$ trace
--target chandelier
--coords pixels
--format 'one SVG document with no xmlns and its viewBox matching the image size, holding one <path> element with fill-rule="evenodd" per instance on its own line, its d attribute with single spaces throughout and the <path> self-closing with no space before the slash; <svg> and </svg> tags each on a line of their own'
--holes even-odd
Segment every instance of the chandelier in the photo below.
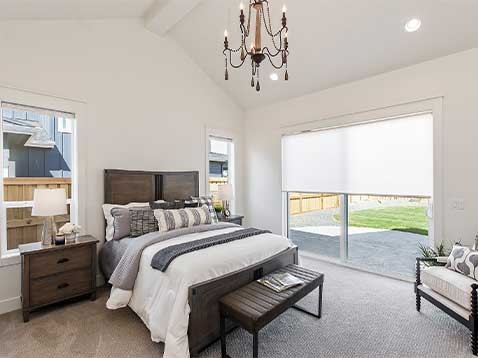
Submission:
<svg viewBox="0 0 478 358">
<path fill-rule="evenodd" d="M 225 57 L 225 80 L 229 79 L 228 65 L 234 68 L 240 68 L 250 57 L 252 72 L 251 87 L 255 87 L 257 91 L 260 91 L 260 73 L 259 71 L 261 63 L 267 58 L 272 66 L 276 69 L 280 69 L 285 68 L 284 80 L 288 81 L 288 74 L 287 65 L 289 52 L 288 49 L 288 31 L 285 4 L 282 9 L 281 29 L 274 33 L 271 24 L 271 20 L 269 4 L 269 0 L 249 0 L 247 22 L 244 12 L 244 3 L 240 4 L 240 17 L 241 43 L 239 47 L 235 49 L 229 47 L 228 34 L 226 29 L 224 33 L 224 48 L 223 53 Z M 255 13 L 255 33 L 249 49 L 246 44 L 248 39 L 251 34 L 251 14 L 254 9 Z M 262 47 L 262 26 L 270 38 L 273 48 L 266 46 Z M 239 61 L 234 65 L 232 57 L 239 53 Z"/>
</svg>

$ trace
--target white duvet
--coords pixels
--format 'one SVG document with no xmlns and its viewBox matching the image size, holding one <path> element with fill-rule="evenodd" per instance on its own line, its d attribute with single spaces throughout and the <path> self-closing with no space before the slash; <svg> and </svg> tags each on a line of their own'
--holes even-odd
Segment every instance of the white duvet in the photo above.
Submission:
<svg viewBox="0 0 478 358">
<path fill-rule="evenodd" d="M 141 258 L 139 270 L 133 291 L 126 291 L 113 287 L 110 297 L 107 303 L 107 308 L 116 309 L 129 305 L 139 316 L 150 330 L 152 341 L 165 343 L 164 358 L 189 358 L 189 350 L 187 334 L 190 308 L 188 304 L 188 288 L 192 285 L 236 271 L 272 256 L 290 247 L 290 241 L 285 237 L 272 234 L 263 234 L 254 236 L 182 255 L 175 259 L 164 273 L 151 267 L 151 260 L 155 253 L 164 247 L 217 235 L 241 229 L 241 227 L 220 230 L 186 235 L 152 245 L 144 250 Z"/>
</svg>

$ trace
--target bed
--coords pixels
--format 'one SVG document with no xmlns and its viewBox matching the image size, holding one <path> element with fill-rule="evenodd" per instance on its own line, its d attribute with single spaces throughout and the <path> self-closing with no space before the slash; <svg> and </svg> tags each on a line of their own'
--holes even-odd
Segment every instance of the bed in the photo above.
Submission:
<svg viewBox="0 0 478 358">
<path fill-rule="evenodd" d="M 180 358 L 196 355 L 203 349 L 220 337 L 218 300 L 224 295 L 268 273 L 292 263 L 298 263 L 298 249 L 285 238 L 270 233 L 197 251 L 177 258 L 166 272 L 160 272 L 150 267 L 151 257 L 156 251 L 169 244 L 191 240 L 208 236 L 207 231 L 182 236 L 150 246 L 141 253 L 139 268 L 132 293 L 126 298 L 121 298 L 122 293 L 113 286 L 110 301 L 114 301 L 116 295 L 136 312 L 150 330 L 153 341 L 165 341 L 165 358 Z M 104 174 L 105 203 L 123 205 L 134 202 L 148 202 L 158 200 L 172 201 L 176 199 L 185 199 L 199 194 L 199 175 L 198 171 L 184 172 L 165 172 L 114 170 L 107 169 Z M 100 267 L 108 280 L 115 268 L 111 262 L 114 255 L 118 259 L 130 239 L 123 239 L 117 242 L 110 241 L 103 246 L 100 252 Z M 215 232 L 229 232 L 239 228 L 227 227 Z M 228 330 L 235 328 L 230 324 Z"/>
</svg>

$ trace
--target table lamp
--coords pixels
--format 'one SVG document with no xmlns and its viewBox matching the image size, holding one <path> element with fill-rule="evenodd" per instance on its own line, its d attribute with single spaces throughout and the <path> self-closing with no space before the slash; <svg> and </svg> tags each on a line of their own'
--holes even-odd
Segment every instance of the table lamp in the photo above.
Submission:
<svg viewBox="0 0 478 358">
<path fill-rule="evenodd" d="M 226 217 L 230 217 L 229 202 L 234 199 L 234 195 L 233 188 L 232 184 L 228 183 L 225 184 L 218 187 L 218 199 L 223 201 L 223 215 Z"/>
<path fill-rule="evenodd" d="M 34 195 L 32 212 L 32 216 L 45 217 L 42 233 L 42 245 L 49 246 L 55 243 L 57 229 L 54 216 L 67 214 L 67 198 L 65 188 L 57 189 L 42 189 L 34 189 Z"/>
</svg>

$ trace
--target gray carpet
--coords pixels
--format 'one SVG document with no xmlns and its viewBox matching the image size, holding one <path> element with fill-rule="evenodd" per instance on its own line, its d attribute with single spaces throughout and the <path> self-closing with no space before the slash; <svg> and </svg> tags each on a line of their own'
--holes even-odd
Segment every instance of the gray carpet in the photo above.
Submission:
<svg viewBox="0 0 478 358">
<path fill-rule="evenodd" d="M 260 357 L 378 357 L 472 357 L 468 344 L 469 340 L 468 330 L 426 302 L 422 303 L 422 313 L 416 313 L 414 306 L 413 286 L 408 283 L 352 270 L 327 263 L 302 259 L 303 265 L 325 273 L 324 298 L 324 313 L 322 319 L 318 320 L 295 310 L 290 310 L 266 327 L 260 334 Z M 109 311 L 104 307 L 107 291 L 102 291 L 97 302 L 84 301 L 57 307 L 33 314 L 30 323 L 22 324 L 20 311 L 0 316 L 0 357 L 160 357 L 164 346 L 150 342 L 149 333 L 138 317 L 128 309 Z M 233 358 L 252 357 L 252 338 L 247 332 L 237 329 L 228 336 L 228 352 Z M 201 358 L 221 357 L 219 344 L 215 344 L 201 354 Z M 315 293 L 301 302 L 311 308 L 315 308 L 316 297 Z"/>
</svg>

